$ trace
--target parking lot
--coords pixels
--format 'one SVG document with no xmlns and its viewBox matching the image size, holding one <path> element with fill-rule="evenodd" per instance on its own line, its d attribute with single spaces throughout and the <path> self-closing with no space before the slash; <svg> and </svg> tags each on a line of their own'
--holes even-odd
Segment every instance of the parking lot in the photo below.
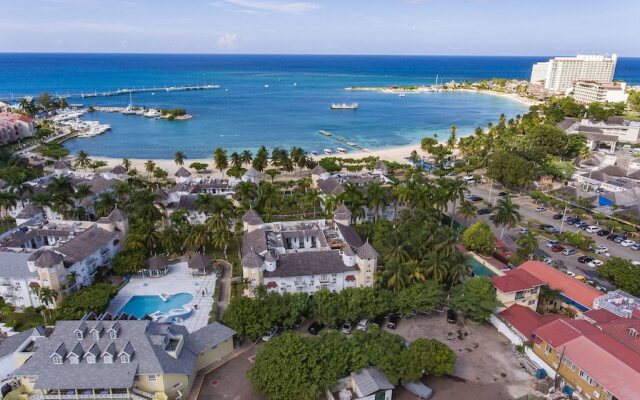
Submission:
<svg viewBox="0 0 640 400">
<path fill-rule="evenodd" d="M 416 316 L 401 320 L 396 329 L 390 332 L 400 335 L 411 341 L 421 337 L 437 339 L 448 345 L 458 356 L 452 377 L 429 377 L 425 380 L 426 384 L 434 390 L 433 400 L 475 399 L 480 400 L 513 399 L 526 395 L 534 382 L 534 378 L 521 367 L 518 359 L 512 351 L 511 343 L 493 327 L 487 323 L 449 324 L 443 314 L 436 313 L 426 316 Z M 403 390 L 398 390 L 394 394 L 394 398 L 403 399 L 416 399 L 413 395 Z"/>
</svg>

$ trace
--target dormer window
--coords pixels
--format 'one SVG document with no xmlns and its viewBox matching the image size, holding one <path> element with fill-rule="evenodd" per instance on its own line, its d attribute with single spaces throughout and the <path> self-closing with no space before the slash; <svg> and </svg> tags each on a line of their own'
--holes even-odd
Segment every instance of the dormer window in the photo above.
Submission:
<svg viewBox="0 0 640 400">
<path fill-rule="evenodd" d="M 100 336 L 99 332 L 94 330 L 92 333 L 93 339 L 95 340 L 99 340 Z"/>
<path fill-rule="evenodd" d="M 82 340 L 84 336 L 83 332 L 82 332 L 78 330 L 75 331 L 76 337 L 78 340 Z"/>
<path fill-rule="evenodd" d="M 54 355 L 52 358 L 54 364 L 59 365 L 63 364 L 62 363 L 62 357 L 58 356 L 59 355 Z"/>
<path fill-rule="evenodd" d="M 114 340 L 117 339 L 117 332 L 114 330 L 110 330 L 109 333 L 110 339 Z"/>
<path fill-rule="evenodd" d="M 120 357 L 120 359 L 121 363 L 126 364 L 128 364 L 130 361 L 130 357 L 126 354 L 122 354 Z"/>
<path fill-rule="evenodd" d="M 109 364 L 113 363 L 113 357 L 111 355 L 105 354 L 107 355 L 103 355 L 103 360 L 105 364 Z"/>
<path fill-rule="evenodd" d="M 91 355 L 88 355 L 86 358 L 87 363 L 90 364 L 94 364 L 96 363 L 96 359 L 95 356 Z"/>
<path fill-rule="evenodd" d="M 633 338 L 634 338 L 638 337 L 638 331 L 634 328 L 629 328 L 629 336 Z"/>
<path fill-rule="evenodd" d="M 79 362 L 79 358 L 75 355 L 70 355 L 69 358 L 70 364 L 78 364 Z"/>
</svg>

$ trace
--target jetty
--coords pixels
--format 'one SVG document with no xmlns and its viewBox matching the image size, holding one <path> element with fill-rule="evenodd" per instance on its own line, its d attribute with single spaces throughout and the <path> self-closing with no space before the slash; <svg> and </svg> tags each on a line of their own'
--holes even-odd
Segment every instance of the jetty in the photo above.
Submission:
<svg viewBox="0 0 640 400">
<path fill-rule="evenodd" d="M 320 130 L 317 132 L 324 136 L 328 137 L 346 145 L 353 148 L 363 151 L 368 152 L 369 150 L 358 144 L 338 136 L 328 131 L 324 130 Z"/>
<path fill-rule="evenodd" d="M 96 91 L 87 93 L 82 92 L 80 93 L 69 93 L 61 98 L 82 98 L 105 97 L 119 96 L 140 93 L 147 93 L 183 91 L 208 90 L 219 89 L 220 85 L 210 84 L 205 84 L 203 85 L 190 85 L 176 86 L 150 87 L 117 89 L 112 91 L 100 92 Z"/>
</svg>

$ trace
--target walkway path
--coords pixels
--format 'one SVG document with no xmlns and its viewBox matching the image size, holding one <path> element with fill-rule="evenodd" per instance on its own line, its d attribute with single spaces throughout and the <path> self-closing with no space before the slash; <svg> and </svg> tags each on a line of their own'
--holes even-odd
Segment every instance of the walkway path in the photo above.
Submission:
<svg viewBox="0 0 640 400">
<path fill-rule="evenodd" d="M 222 276 L 220 279 L 220 291 L 218 294 L 218 315 L 218 319 L 219 321 L 229 305 L 230 299 L 230 291 L 232 268 L 234 267 L 230 263 L 224 260 L 218 260 L 222 266 Z"/>
</svg>

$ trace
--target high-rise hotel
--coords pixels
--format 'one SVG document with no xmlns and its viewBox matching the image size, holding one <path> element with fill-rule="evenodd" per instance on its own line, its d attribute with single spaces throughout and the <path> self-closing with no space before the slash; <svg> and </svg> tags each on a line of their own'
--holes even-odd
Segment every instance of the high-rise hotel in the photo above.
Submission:
<svg viewBox="0 0 640 400">
<path fill-rule="evenodd" d="M 531 82 L 534 83 L 544 81 L 544 86 L 546 90 L 556 93 L 564 92 L 572 87 L 575 81 L 612 82 L 617 61 L 617 54 L 611 56 L 593 55 L 578 55 L 575 57 L 557 57 L 545 62 L 540 62 L 533 65 L 531 77 Z"/>
</svg>

